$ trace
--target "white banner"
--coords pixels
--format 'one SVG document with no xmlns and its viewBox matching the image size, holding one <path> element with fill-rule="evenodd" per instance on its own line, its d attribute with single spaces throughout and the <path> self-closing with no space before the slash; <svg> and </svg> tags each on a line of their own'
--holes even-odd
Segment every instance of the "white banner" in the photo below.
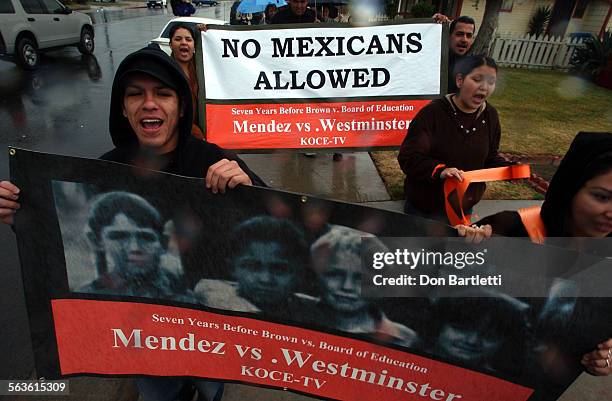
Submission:
<svg viewBox="0 0 612 401">
<path fill-rule="evenodd" d="M 440 94 L 442 25 L 431 23 L 419 23 L 360 27 L 348 26 L 242 30 L 210 29 L 202 33 L 204 80 L 207 100 L 236 100 L 310 98 L 359 98 L 397 96 L 428 96 Z"/>
</svg>

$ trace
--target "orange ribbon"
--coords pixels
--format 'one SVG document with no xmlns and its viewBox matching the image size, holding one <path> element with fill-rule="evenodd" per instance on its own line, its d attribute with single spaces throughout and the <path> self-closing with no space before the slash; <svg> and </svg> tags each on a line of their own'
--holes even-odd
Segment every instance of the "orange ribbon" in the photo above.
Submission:
<svg viewBox="0 0 612 401">
<path fill-rule="evenodd" d="M 469 171 L 463 173 L 463 181 L 460 181 L 453 177 L 445 179 L 444 186 L 445 207 L 448 218 L 451 225 L 455 226 L 459 224 L 467 225 L 471 225 L 471 215 L 465 215 L 462 204 L 465 193 L 469 185 L 473 182 L 484 182 L 506 180 L 530 178 L 530 165 L 524 165 L 518 165 Z M 460 214 L 459 216 L 449 202 L 449 197 L 454 191 L 457 195 Z"/>
<path fill-rule="evenodd" d="M 540 214 L 542 206 L 538 205 L 519 209 L 518 212 L 522 222 L 532 242 L 539 244 L 543 244 L 545 240 L 546 236 L 546 228 Z"/>
</svg>

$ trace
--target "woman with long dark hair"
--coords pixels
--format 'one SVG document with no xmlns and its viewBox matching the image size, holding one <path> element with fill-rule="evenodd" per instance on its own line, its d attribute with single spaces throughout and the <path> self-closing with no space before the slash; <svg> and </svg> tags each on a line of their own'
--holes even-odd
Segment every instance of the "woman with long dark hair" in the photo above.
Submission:
<svg viewBox="0 0 612 401">
<path fill-rule="evenodd" d="M 612 133 L 588 133 L 584 132 L 577 135 L 563 159 L 551 181 L 542 206 L 522 210 L 501 212 L 481 220 L 478 224 L 490 226 L 494 234 L 509 236 L 529 236 L 534 242 L 545 243 L 549 237 L 579 237 L 602 238 L 612 236 Z M 584 355 L 581 362 L 589 373 L 596 375 L 612 375 L 612 338 L 602 340 L 595 349 Z M 573 247 L 578 244 L 567 244 Z"/>
<path fill-rule="evenodd" d="M 192 128 L 192 134 L 196 137 L 202 139 L 204 138 L 202 131 L 198 125 L 198 116 L 199 106 L 198 97 L 199 87 L 195 61 L 195 41 L 196 35 L 193 29 L 187 25 L 183 24 L 176 24 L 170 30 L 169 39 L 170 37 L 170 47 L 172 51 L 171 56 L 179 65 L 188 80 L 192 95 L 193 113 L 194 118 Z"/>
<path fill-rule="evenodd" d="M 542 205 L 517 211 L 504 211 L 485 218 L 477 223 L 486 238 L 492 234 L 515 237 L 529 237 L 535 243 L 548 243 L 555 237 L 565 237 L 563 245 L 580 251 L 584 241 L 579 238 L 603 238 L 612 236 L 612 133 L 593 133 L 581 132 L 574 139 L 551 181 Z M 612 374 L 612 337 L 595 339 L 599 344 L 582 356 L 581 363 L 590 374 L 601 376 Z M 604 312 L 602 323 L 609 322 L 608 314 Z M 584 345 L 584 351 L 593 346 L 592 343 Z M 607 249 L 605 257 L 610 257 L 610 249 Z M 594 310 L 589 310 L 588 314 L 594 314 Z M 601 302 L 595 302 L 594 305 L 601 305 Z"/>
</svg>

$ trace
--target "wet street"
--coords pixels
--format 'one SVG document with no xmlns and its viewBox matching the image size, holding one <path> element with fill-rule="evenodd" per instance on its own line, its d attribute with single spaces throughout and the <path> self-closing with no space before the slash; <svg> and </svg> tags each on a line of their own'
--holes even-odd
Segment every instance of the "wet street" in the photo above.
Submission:
<svg viewBox="0 0 612 401">
<path fill-rule="evenodd" d="M 110 92 L 115 71 L 123 58 L 158 36 L 167 21 L 174 17 L 167 10 L 140 8 L 136 9 L 93 11 L 91 15 L 95 22 L 95 57 L 82 57 L 75 47 L 44 54 L 39 70 L 33 72 L 23 71 L 14 64 L 0 61 L 0 148 L 0 179 L 9 178 L 7 146 L 95 159 L 113 147 L 108 132 L 108 113 L 110 102 Z M 355 153 L 345 153 L 342 162 L 333 162 L 331 153 L 312 158 L 297 154 L 280 153 L 264 155 L 245 155 L 241 156 L 271 187 L 354 202 L 374 202 L 391 200 L 368 152 Z M 0 320 L 0 354 L 5 356 L 5 360 L 0 366 L 0 378 L 25 378 L 33 371 L 32 352 L 15 238 L 13 233 L 5 224 L 0 224 L 0 264 L 3 270 L 0 298 L 2 309 Z M 228 20 L 232 1 L 224 1 L 216 7 L 199 7 L 195 16 Z"/>
<path fill-rule="evenodd" d="M 110 90 L 115 70 L 125 55 L 144 46 L 159 34 L 166 22 L 174 16 L 166 10 L 152 10 L 142 9 L 94 11 L 92 15 L 95 22 L 95 49 L 93 57 L 82 57 L 75 46 L 44 54 L 40 68 L 34 72 L 23 71 L 14 64 L 0 60 L 0 178 L 9 178 L 7 145 L 48 152 L 95 158 L 112 147 L 108 131 L 108 114 L 110 99 Z M 0 366 L 0 378 L 27 378 L 33 368 L 32 353 L 15 239 L 12 231 L 3 224 L 0 228 L 0 266 L 2 270 L 2 283 L 0 293 L 0 353 L 4 360 Z M 232 2 L 224 2 L 216 7 L 199 7 L 196 16 L 229 20 L 229 8 Z"/>
</svg>

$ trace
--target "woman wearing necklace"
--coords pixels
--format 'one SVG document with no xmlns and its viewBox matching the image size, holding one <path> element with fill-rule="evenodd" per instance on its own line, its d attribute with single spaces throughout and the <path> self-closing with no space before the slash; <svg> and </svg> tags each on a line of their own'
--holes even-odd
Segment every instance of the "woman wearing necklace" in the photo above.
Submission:
<svg viewBox="0 0 612 401">
<path fill-rule="evenodd" d="M 443 189 L 444 180 L 450 178 L 463 179 L 463 171 L 511 165 L 498 154 L 501 132 L 498 113 L 486 100 L 494 92 L 497 78 L 497 67 L 494 60 L 485 56 L 467 56 L 456 65 L 455 74 L 458 92 L 433 101 L 419 112 L 410 125 L 408 133 L 401 146 L 398 158 L 401 169 L 406 175 L 404 186 L 406 199 L 404 211 L 409 214 L 414 214 L 433 219 L 448 222 L 445 211 Z M 468 189 L 463 200 L 463 209 L 468 212 L 481 198 L 485 189 L 485 183 L 473 183 Z"/>
</svg>

